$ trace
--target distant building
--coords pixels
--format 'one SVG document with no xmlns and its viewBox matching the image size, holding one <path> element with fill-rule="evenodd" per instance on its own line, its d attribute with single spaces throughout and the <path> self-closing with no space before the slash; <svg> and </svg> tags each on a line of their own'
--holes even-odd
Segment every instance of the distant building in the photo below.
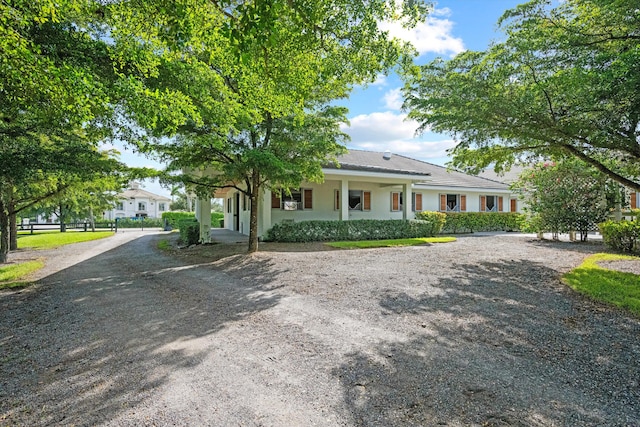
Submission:
<svg viewBox="0 0 640 427">
<path fill-rule="evenodd" d="M 134 182 L 130 184 L 130 188 L 118 195 L 118 199 L 115 208 L 104 213 L 104 217 L 107 219 L 144 217 L 153 218 L 161 218 L 163 212 L 168 211 L 171 199 L 163 196 L 157 195 L 139 188 L 139 183 Z"/>
</svg>

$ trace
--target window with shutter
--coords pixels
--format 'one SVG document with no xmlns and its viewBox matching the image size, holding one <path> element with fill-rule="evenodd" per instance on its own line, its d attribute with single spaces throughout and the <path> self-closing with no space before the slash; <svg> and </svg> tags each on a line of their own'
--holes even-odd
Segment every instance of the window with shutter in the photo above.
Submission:
<svg viewBox="0 0 640 427">
<path fill-rule="evenodd" d="M 440 211 L 446 211 L 447 209 L 447 195 L 443 194 L 441 194 L 440 197 Z"/>
<path fill-rule="evenodd" d="M 460 211 L 466 211 L 466 195 L 460 195 Z"/>
<path fill-rule="evenodd" d="M 371 210 L 371 192 L 367 191 L 364 191 L 363 194 L 363 210 L 367 211 Z"/>
<path fill-rule="evenodd" d="M 485 212 L 487 209 L 486 196 L 480 196 L 480 212 Z"/>
<path fill-rule="evenodd" d="M 630 208 L 635 209 L 638 207 L 637 200 L 637 192 L 632 192 L 630 195 Z"/>
<path fill-rule="evenodd" d="M 304 192 L 304 209 L 311 209 L 313 208 L 313 204 L 312 199 L 313 199 L 312 194 L 312 190 L 310 189 L 305 189 Z"/>
<path fill-rule="evenodd" d="M 400 193 L 396 192 L 392 192 L 391 195 L 391 211 L 399 211 L 400 209 Z"/>
<path fill-rule="evenodd" d="M 498 210 L 499 212 L 503 212 L 504 208 L 503 203 L 503 198 L 504 197 L 500 196 L 498 198 Z"/>
<path fill-rule="evenodd" d="M 422 193 L 412 193 L 412 207 L 414 212 L 418 212 L 422 211 Z"/>
<path fill-rule="evenodd" d="M 338 190 L 334 190 L 334 209 L 336 210 L 340 210 L 340 191 Z"/>
<path fill-rule="evenodd" d="M 516 212 L 517 210 L 517 199 L 515 198 L 511 198 L 510 201 L 510 212 Z"/>
<path fill-rule="evenodd" d="M 274 209 L 280 209 L 281 207 L 281 203 L 280 194 L 277 192 L 272 192 L 271 195 L 271 208 Z"/>
</svg>

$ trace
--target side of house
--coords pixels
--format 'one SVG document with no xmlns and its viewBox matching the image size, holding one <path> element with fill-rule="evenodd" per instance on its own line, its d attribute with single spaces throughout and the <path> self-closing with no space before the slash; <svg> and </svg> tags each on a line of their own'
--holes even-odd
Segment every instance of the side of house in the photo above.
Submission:
<svg viewBox="0 0 640 427">
<path fill-rule="evenodd" d="M 448 170 L 443 167 L 396 154 L 351 150 L 339 158 L 339 166 L 327 165 L 323 170 L 326 180 L 322 183 L 303 183 L 299 188 L 286 191 L 275 191 L 265 190 L 259 202 L 258 234 L 262 235 L 274 224 L 284 221 L 381 219 L 414 219 L 416 212 L 424 210 L 450 212 L 507 212 L 518 211 L 517 201 L 505 183 Z M 236 189 L 226 189 L 217 192 L 215 196 L 224 199 L 225 228 L 245 234 L 249 234 L 249 221 L 250 207 L 248 198 Z"/>
<path fill-rule="evenodd" d="M 171 200 L 166 197 L 154 194 L 145 190 L 141 189 L 139 184 L 134 182 L 130 184 L 130 188 L 119 194 L 117 200 L 116 204 L 113 209 L 105 212 L 103 218 L 113 220 L 119 218 L 146 218 L 160 218 L 163 212 L 168 211 Z"/>
</svg>

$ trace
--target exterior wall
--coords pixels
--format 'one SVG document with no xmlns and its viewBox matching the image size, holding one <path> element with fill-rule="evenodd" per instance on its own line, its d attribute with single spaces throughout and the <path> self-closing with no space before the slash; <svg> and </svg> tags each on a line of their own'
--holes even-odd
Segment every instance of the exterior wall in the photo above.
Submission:
<svg viewBox="0 0 640 427">
<path fill-rule="evenodd" d="M 136 198 L 134 199 L 122 199 L 117 202 L 121 203 L 123 209 L 117 209 L 119 205 L 116 205 L 114 209 L 106 212 L 104 216 L 106 219 L 129 218 L 145 214 L 149 218 L 160 218 L 163 212 L 169 211 L 169 205 L 170 201 L 166 200 L 159 200 L 147 198 Z M 145 210 L 138 210 L 139 203 L 145 203 Z M 164 204 L 164 210 L 160 210 L 160 204 Z"/>
</svg>

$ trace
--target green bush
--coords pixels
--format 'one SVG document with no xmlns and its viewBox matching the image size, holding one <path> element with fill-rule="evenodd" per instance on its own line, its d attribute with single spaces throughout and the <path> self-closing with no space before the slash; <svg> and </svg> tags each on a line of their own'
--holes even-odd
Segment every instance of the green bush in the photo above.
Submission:
<svg viewBox="0 0 640 427">
<path fill-rule="evenodd" d="M 178 221 L 177 225 L 179 229 L 180 239 L 182 243 L 187 245 L 191 245 L 199 243 L 200 237 L 200 224 L 194 219 L 187 219 L 189 218 Z"/>
<path fill-rule="evenodd" d="M 443 228 L 443 232 L 448 233 L 469 233 L 485 231 L 520 231 L 523 218 L 522 214 L 511 212 L 465 212 L 457 213 L 449 212 L 445 214 L 446 216 L 446 221 Z"/>
<path fill-rule="evenodd" d="M 622 252 L 638 252 L 637 242 L 640 235 L 640 222 L 634 221 L 611 221 L 611 220 L 599 224 L 599 230 L 603 237 L 604 244 L 614 250 Z"/>
<path fill-rule="evenodd" d="M 178 228 L 179 221 L 184 220 L 188 220 L 190 219 L 195 221 L 195 213 L 191 212 L 186 212 L 173 211 L 169 212 L 164 212 L 162 215 L 163 220 L 167 220 L 170 225 L 175 228 Z M 211 212 L 211 224 L 212 228 L 216 228 L 220 227 L 220 220 L 224 218 L 224 213 L 220 212 Z"/>
<path fill-rule="evenodd" d="M 428 211 L 416 212 L 416 219 L 419 220 L 425 221 L 431 224 L 432 228 L 430 232 L 430 236 L 434 236 L 441 233 L 446 222 L 446 214 L 440 212 Z"/>
<path fill-rule="evenodd" d="M 338 241 L 370 240 L 393 239 L 423 237 L 433 236 L 434 225 L 431 221 L 415 220 L 365 220 L 343 221 L 317 221 L 287 222 L 276 223 L 268 232 L 265 237 L 267 241 L 284 242 Z"/>
<path fill-rule="evenodd" d="M 117 224 L 118 228 L 160 228 L 164 227 L 164 221 L 159 218 L 138 218 L 134 219 L 130 218 L 117 218 Z M 96 227 L 103 223 L 102 219 L 101 221 L 96 221 Z M 109 222 L 114 222 L 112 221 L 106 221 Z"/>
</svg>

